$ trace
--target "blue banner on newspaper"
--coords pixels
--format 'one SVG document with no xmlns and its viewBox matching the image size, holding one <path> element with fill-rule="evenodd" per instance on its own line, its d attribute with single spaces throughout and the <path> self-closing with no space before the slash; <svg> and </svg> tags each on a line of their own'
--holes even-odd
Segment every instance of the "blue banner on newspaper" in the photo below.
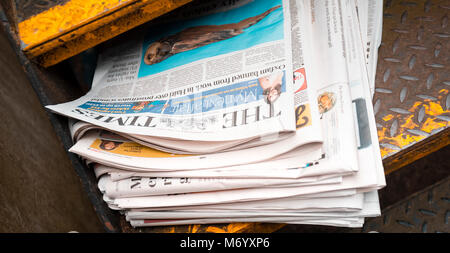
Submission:
<svg viewBox="0 0 450 253">
<path fill-rule="evenodd" d="M 152 113 L 170 115 L 187 115 L 199 113 L 203 113 L 232 107 L 251 103 L 265 98 L 268 89 L 263 89 L 266 76 L 261 78 L 246 81 L 206 91 L 171 99 L 161 100 L 156 100 L 133 102 L 102 102 L 90 101 L 79 106 L 81 108 L 97 112 L 111 114 Z M 280 77 L 281 84 L 278 88 L 280 94 L 286 91 L 284 70 L 281 79 Z"/>
</svg>

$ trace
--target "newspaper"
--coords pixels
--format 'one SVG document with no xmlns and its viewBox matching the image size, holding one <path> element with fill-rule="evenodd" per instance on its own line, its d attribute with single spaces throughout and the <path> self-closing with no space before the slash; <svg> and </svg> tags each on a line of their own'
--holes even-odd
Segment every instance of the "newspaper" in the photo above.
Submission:
<svg viewBox="0 0 450 253">
<path fill-rule="evenodd" d="M 281 179 L 233 178 L 196 178 L 144 177 L 133 177 L 116 181 L 112 181 L 110 176 L 104 175 L 98 180 L 98 187 L 104 195 L 111 199 L 118 198 L 123 198 L 145 196 L 173 194 L 196 192 L 204 192 L 235 189 L 246 188 L 254 188 L 283 185 L 286 186 L 291 186 L 340 183 L 343 177 L 334 177 L 329 179 L 319 180 L 315 177 L 296 179 Z"/>
<path fill-rule="evenodd" d="M 348 44 L 346 60 L 348 60 L 349 71 L 352 99 L 355 106 L 355 112 L 358 118 L 358 132 L 357 136 L 359 136 L 358 149 L 359 161 L 365 161 L 361 166 L 371 167 L 377 182 L 377 189 L 383 188 L 386 184 L 383 165 L 381 156 L 374 111 L 372 104 L 372 97 L 373 93 L 370 92 L 370 86 L 367 67 L 364 63 L 364 57 L 362 53 L 364 50 L 361 43 L 355 43 L 356 53 L 352 58 L 353 51 L 350 50 L 351 46 Z M 351 19 L 348 19 L 348 26 L 347 41 L 351 41 L 352 38 L 357 38 L 360 33 L 357 18 L 356 10 L 354 1 L 347 0 L 346 4 L 351 7 L 348 8 Z"/>
<path fill-rule="evenodd" d="M 118 132 L 110 132 L 103 128 L 87 122 L 70 119 L 69 126 L 74 144 L 75 143 L 80 140 L 87 132 L 95 130 L 104 130 L 102 136 L 105 140 L 109 138 L 113 141 L 118 138 L 124 139 L 113 135 L 120 135 L 126 139 L 154 149 L 169 153 L 180 154 L 204 154 L 229 151 L 259 146 L 269 144 L 279 140 L 285 139 L 293 135 L 293 133 L 278 133 L 272 136 L 268 136 L 230 141 L 201 141 L 179 140 L 166 138 L 162 138 L 153 136 L 135 135 Z"/>
<path fill-rule="evenodd" d="M 147 172 L 136 172 L 126 171 L 99 164 L 94 164 L 94 171 L 98 178 L 99 177 L 104 174 L 110 175 L 112 181 L 116 181 L 133 177 L 169 177 L 174 178 L 178 177 L 201 178 L 258 178 L 263 179 L 267 178 L 286 179 L 298 179 L 302 178 L 304 180 L 311 179 L 322 180 L 345 175 L 352 173 L 348 168 L 326 162 L 320 171 L 310 170 L 304 170 L 304 168 L 311 167 L 311 162 L 301 167 L 294 167 L 286 169 L 268 169 L 258 168 L 259 164 L 255 164 L 252 169 L 250 166 L 242 167 L 236 167 L 226 170 L 218 169 L 190 170 L 188 171 L 171 171 L 163 172 L 159 171 Z M 278 160 L 270 163 L 264 163 L 265 166 L 270 167 L 271 164 L 276 165 L 280 162 Z M 249 168 L 241 170 L 238 168 Z M 294 166 L 298 166 L 298 164 L 294 164 Z"/>
<path fill-rule="evenodd" d="M 202 213 L 186 213 L 186 215 L 172 215 L 169 213 L 164 214 L 167 219 L 154 219 L 151 212 L 142 213 L 130 212 L 130 216 L 127 215 L 127 220 L 129 220 L 131 225 L 136 227 L 149 226 L 156 226 L 174 224 L 174 225 L 189 224 L 204 224 L 213 223 L 236 222 L 265 222 L 299 224 L 315 224 L 337 226 L 362 227 L 364 217 L 378 216 L 380 212 L 377 193 L 374 191 L 365 194 L 361 209 L 351 212 L 332 212 L 313 213 L 291 212 L 261 212 L 247 213 L 237 212 L 228 216 L 217 213 L 218 217 L 202 218 Z M 203 216 L 208 216 L 208 213 L 203 213 Z M 355 199 L 357 203 L 359 201 Z M 189 218 L 185 216 L 190 216 Z"/>
<path fill-rule="evenodd" d="M 311 193 L 353 188 L 363 192 L 383 187 L 385 183 L 382 175 L 381 158 L 376 159 L 375 153 L 377 144 L 375 126 L 374 121 L 370 122 L 369 118 L 374 118 L 370 104 L 365 102 L 370 100 L 370 91 L 367 78 L 364 74 L 365 66 L 358 55 L 349 55 L 345 57 L 345 53 L 351 53 L 350 47 L 360 45 L 357 40 L 349 41 L 348 38 L 355 38 L 359 33 L 358 27 L 350 24 L 355 24 L 356 12 L 353 1 L 316 1 L 313 9 L 309 7 L 313 11 L 311 16 L 315 17 L 309 38 L 328 44 L 330 50 L 324 50 L 320 43 L 316 43 L 312 49 L 316 56 L 322 56 L 331 59 L 327 64 L 321 63 L 321 69 L 333 73 L 333 75 L 323 75 L 324 79 L 321 83 L 329 83 L 334 84 L 325 88 L 335 87 L 336 83 L 342 83 L 342 87 L 347 87 L 351 88 L 355 109 L 355 123 L 357 130 L 350 133 L 357 133 L 358 141 L 357 146 L 360 166 L 358 173 L 343 178 L 343 183 L 337 186 L 321 185 L 300 187 L 290 187 L 250 189 L 202 193 L 195 193 L 171 196 L 155 196 L 140 198 L 115 199 L 114 204 L 121 208 L 138 208 L 154 206 L 170 206 L 193 205 L 234 202 L 285 197 Z M 325 8 L 332 8 L 339 5 L 339 11 L 333 15 L 339 15 L 342 10 L 342 17 L 335 20 L 343 20 L 342 29 L 327 40 L 314 38 L 324 34 L 320 32 L 327 29 L 327 23 L 318 21 L 327 19 Z M 328 91 L 328 97 L 337 96 L 342 93 L 334 91 Z M 348 59 L 360 59 L 352 62 Z M 344 66 L 339 69 L 334 66 Z M 364 50 L 355 50 L 361 53 Z M 323 113 L 323 118 L 328 114 Z M 348 157 L 344 156 L 342 160 Z"/>
<path fill-rule="evenodd" d="M 297 167 L 302 163 L 306 167 L 312 158 L 302 156 L 301 153 L 308 153 L 318 151 L 315 145 L 312 149 L 295 149 L 300 145 L 295 138 L 291 138 L 268 145 L 260 146 L 241 150 L 219 153 L 200 155 L 180 155 L 168 153 L 152 149 L 134 142 L 122 140 L 111 143 L 110 140 L 105 141 L 101 139 L 99 131 L 88 134 L 73 146 L 69 151 L 76 153 L 83 157 L 92 161 L 122 169 L 132 171 L 164 171 L 197 170 L 210 168 L 231 169 L 237 169 L 252 168 L 264 166 L 270 169 L 277 158 L 283 158 L 288 155 L 289 158 L 277 160 L 287 161 L 284 165 L 280 163 L 278 166 L 282 168 L 288 168 Z M 268 148 L 273 150 L 267 153 Z M 267 164 L 262 165 L 263 162 L 267 162 Z M 316 158 L 321 158 L 318 154 Z"/>
<path fill-rule="evenodd" d="M 266 222 L 361 227 L 365 217 L 378 216 L 380 212 L 377 190 L 386 185 L 380 152 L 372 102 L 378 47 L 381 41 L 382 3 L 377 0 L 362 1 L 358 0 L 250 1 L 243 0 L 218 8 L 209 8 L 209 12 L 198 12 L 192 24 L 183 17 L 183 9 L 175 13 L 171 20 L 183 20 L 186 36 L 192 32 L 190 24 L 204 25 L 203 20 L 216 24 L 222 19 L 228 28 L 228 14 L 238 15 L 252 13 L 264 7 L 267 14 L 255 14 L 245 22 L 270 22 L 277 12 L 281 15 L 282 38 L 235 50 L 208 57 L 201 57 L 187 64 L 179 57 L 183 52 L 165 56 L 157 52 L 167 50 L 167 40 L 177 40 L 170 31 L 160 31 L 156 37 L 169 37 L 155 42 L 146 35 L 137 42 L 129 42 L 107 49 L 101 56 L 91 92 L 78 101 L 57 106 L 65 113 L 77 111 L 82 113 L 70 121 L 69 125 L 75 145 L 69 150 L 80 155 L 93 170 L 99 180 L 98 185 L 104 200 L 111 209 L 121 211 L 133 227 L 234 222 Z M 217 91 L 235 96 L 236 85 L 249 85 L 239 91 L 247 91 L 253 83 L 263 90 L 264 83 L 281 77 L 283 89 L 275 100 L 270 101 L 271 92 L 262 94 L 254 101 L 210 108 L 197 114 L 195 108 L 187 114 L 167 113 L 177 101 L 193 98 L 190 105 L 214 103 L 207 99 L 221 96 Z M 158 124 L 149 132 L 135 131 L 140 113 L 128 115 L 128 111 L 119 107 L 135 98 L 143 117 L 153 117 L 148 125 L 171 118 L 217 117 L 205 129 L 160 128 Z M 225 82 L 237 73 L 261 73 L 262 68 L 281 63 L 285 67 L 272 69 L 264 81 L 258 76 L 245 77 L 235 82 Z M 194 80 L 195 68 L 209 69 L 195 76 L 200 78 L 202 83 L 217 80 L 208 78 L 213 71 L 221 83 L 197 92 Z M 111 70 L 133 68 L 129 63 L 137 59 L 136 72 L 127 82 L 114 80 Z M 166 61 L 179 65 L 143 77 L 139 68 L 146 65 L 155 66 Z M 168 94 L 146 109 L 145 99 L 139 101 L 136 90 L 145 94 Z M 171 94 L 174 78 L 185 88 L 193 87 L 194 93 Z M 88 121 L 86 110 L 94 109 L 95 103 L 104 103 L 104 116 L 90 111 Z M 234 57 L 240 53 L 244 63 L 236 69 Z M 115 127 L 95 122 L 95 118 L 109 122 L 117 121 Z M 270 116 L 275 110 L 277 121 L 270 117 L 259 121 L 264 113 Z M 215 1 L 199 3 L 200 8 L 213 6 Z M 217 119 L 228 114 L 233 116 L 224 123 Z M 248 39 L 263 39 L 257 32 Z M 251 114 L 247 114 L 253 104 L 258 108 Z M 277 49 L 282 49 L 283 54 L 272 56 Z M 134 122 L 131 127 L 125 123 L 120 126 L 120 122 Z M 247 124 L 242 123 L 251 119 L 255 121 Z M 212 47 L 215 42 L 201 47 Z M 150 81 L 159 87 L 149 86 Z M 222 129 L 214 128 L 216 122 Z M 222 127 L 228 123 L 234 127 Z M 155 110 L 161 110 L 155 117 Z"/>
<path fill-rule="evenodd" d="M 336 196 L 332 196 L 309 198 L 300 197 L 296 196 L 271 200 L 242 202 L 243 203 L 220 204 L 204 205 L 200 206 L 167 208 L 163 209 L 159 208 L 135 209 L 131 209 L 126 212 L 127 217 L 135 219 L 139 218 L 144 219 L 149 219 L 148 213 L 151 211 L 152 213 L 166 211 L 171 211 L 183 213 L 223 212 L 225 211 L 258 212 L 264 211 L 289 212 L 327 212 L 331 211 L 350 212 L 361 210 L 363 202 L 363 194 L 351 194 L 353 195 Z"/>
<path fill-rule="evenodd" d="M 244 139 L 292 131 L 296 130 L 294 113 L 291 48 L 289 1 L 258 0 L 236 5 L 234 1 L 218 6 L 214 14 L 206 15 L 164 26 L 164 31 L 157 33 L 152 29 L 140 39 L 110 50 L 100 55 L 95 73 L 92 89 L 84 96 L 74 101 L 62 104 L 47 106 L 53 112 L 94 124 L 110 130 L 124 133 L 201 141 L 226 141 Z"/>
<path fill-rule="evenodd" d="M 379 0 L 355 0 L 360 27 L 366 62 L 368 73 L 369 83 L 372 97 L 375 91 L 375 79 L 376 69 L 378 57 L 378 49 L 381 44 L 382 33 L 382 29 L 383 1 Z"/>
<path fill-rule="evenodd" d="M 141 211 L 171 210 L 183 210 L 187 209 L 191 210 L 197 208 L 207 208 L 211 206 L 232 205 L 238 205 L 242 203 L 265 201 L 269 202 L 273 200 L 280 199 L 286 199 L 290 198 L 301 199 L 308 199 L 325 198 L 336 197 L 351 196 L 357 194 L 357 191 L 354 189 L 346 189 L 342 190 L 337 190 L 321 192 L 314 192 L 312 191 L 297 195 L 292 195 L 278 198 L 274 198 L 268 199 L 269 198 L 255 199 L 249 199 L 237 202 L 217 203 L 207 203 L 187 205 L 164 205 L 160 206 L 156 205 L 144 207 L 134 207 L 125 209 L 121 208 L 115 203 L 115 199 L 110 198 L 104 195 L 103 198 L 110 208 L 116 210 Z"/>
<path fill-rule="evenodd" d="M 285 205 L 287 209 L 295 209 L 296 203 L 301 200 L 305 200 L 312 201 L 309 203 L 314 203 L 315 200 L 322 199 L 328 199 L 334 198 L 349 197 L 354 196 L 358 193 L 353 189 L 346 190 L 339 190 L 327 192 L 306 194 L 297 196 L 294 196 L 276 199 L 247 201 L 246 202 L 234 203 L 199 205 L 183 206 L 161 207 L 132 208 L 126 210 L 129 211 L 135 211 L 139 212 L 144 211 L 152 211 L 175 210 L 197 210 L 206 209 L 211 210 L 224 208 L 225 209 L 239 209 L 240 206 L 244 206 L 244 210 L 248 204 L 256 203 L 257 205 L 263 203 L 268 203 L 269 205 L 274 202 L 279 204 L 280 206 Z M 114 206 L 113 199 L 106 197 L 105 196 L 105 200 L 110 206 Z M 289 203 L 293 204 L 291 208 Z M 237 208 L 232 208 L 235 206 Z"/>
</svg>

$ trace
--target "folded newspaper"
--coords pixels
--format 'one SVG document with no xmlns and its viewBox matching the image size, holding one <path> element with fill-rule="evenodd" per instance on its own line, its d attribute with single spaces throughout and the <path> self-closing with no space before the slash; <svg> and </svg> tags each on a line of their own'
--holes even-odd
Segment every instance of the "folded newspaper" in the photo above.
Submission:
<svg viewBox="0 0 450 253">
<path fill-rule="evenodd" d="M 381 42 L 382 0 L 247 0 L 225 1 L 196 1 L 161 18 L 151 27 L 101 51 L 91 89 L 86 95 L 74 101 L 46 107 L 52 111 L 69 117 L 69 126 L 74 144 L 69 151 L 78 154 L 97 176 L 98 186 L 108 206 L 123 213 L 133 227 L 234 222 L 261 222 L 356 227 L 363 226 L 364 218 L 381 215 L 377 191 L 386 185 L 380 152 L 372 103 L 378 48 Z"/>
</svg>

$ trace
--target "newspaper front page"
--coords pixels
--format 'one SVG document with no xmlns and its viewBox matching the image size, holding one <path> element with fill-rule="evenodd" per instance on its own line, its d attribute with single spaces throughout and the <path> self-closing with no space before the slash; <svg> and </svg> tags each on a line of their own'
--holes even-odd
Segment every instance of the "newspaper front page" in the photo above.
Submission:
<svg viewBox="0 0 450 253">
<path fill-rule="evenodd" d="M 164 25 L 164 30 L 151 29 L 140 38 L 110 49 L 100 55 L 92 88 L 86 95 L 74 101 L 46 107 L 54 112 L 94 124 L 110 130 L 124 133 L 203 141 L 226 141 L 258 137 L 281 132 L 291 132 L 296 129 L 294 116 L 291 46 L 289 0 L 260 0 L 258 1 L 231 1 L 225 6 L 217 4 L 213 14 L 197 16 L 187 20 Z"/>
<path fill-rule="evenodd" d="M 276 169 L 285 169 L 300 168 L 297 172 L 291 170 L 288 175 L 295 173 L 299 176 L 313 176 L 308 171 L 318 175 L 322 172 L 332 173 L 334 168 L 336 173 L 357 171 L 357 164 L 354 129 L 348 86 L 342 80 L 342 84 L 333 84 L 333 80 L 313 80 L 310 84 L 307 74 L 309 66 L 304 63 L 303 57 L 308 59 L 312 56 L 304 57 L 300 49 L 305 46 L 302 41 L 305 34 L 304 16 L 300 4 L 291 6 L 291 12 L 295 14 L 296 21 L 292 27 L 296 34 L 295 47 L 300 52 L 292 52 L 298 56 L 294 61 L 295 65 L 302 73 L 296 78 L 301 81 L 299 87 L 294 92 L 296 100 L 296 111 L 303 111 L 308 107 L 309 114 L 300 114 L 296 121 L 298 128 L 295 135 L 272 144 L 238 151 L 198 156 L 187 156 L 179 157 L 168 154 L 159 154 L 152 156 L 150 150 L 137 147 L 132 152 L 118 151 L 121 147 L 114 151 L 106 151 L 101 149 L 101 140 L 92 134 L 80 141 L 70 150 L 80 155 L 102 164 L 119 167 L 128 170 L 150 170 L 155 171 L 159 169 L 172 170 L 183 170 L 185 174 L 172 174 L 167 176 L 184 177 L 194 176 L 187 171 L 196 169 L 196 175 L 201 177 L 210 176 L 228 177 L 233 175 L 232 169 L 241 175 L 245 168 L 260 168 L 254 173 L 261 175 L 265 166 L 272 171 L 271 176 L 276 175 Z M 301 148 L 295 151 L 291 151 L 306 143 L 320 140 L 323 134 L 326 138 L 319 154 L 315 149 L 315 155 L 305 152 L 309 148 Z M 218 168 L 221 167 L 220 173 L 204 174 L 198 174 L 198 170 L 208 168 Z M 309 99 L 316 97 L 317 91 L 316 86 L 323 83 L 325 87 L 320 89 L 321 95 L 320 99 Z M 272 159 L 277 156 L 289 152 L 293 155 L 288 159 Z M 319 119 L 318 102 L 322 103 L 320 118 L 321 123 L 312 123 Z M 227 168 L 228 174 L 223 174 L 225 166 L 239 165 L 243 166 L 232 168 Z M 136 152 L 138 150 L 149 150 L 145 154 Z M 307 168 L 312 161 L 315 168 Z M 269 153 L 264 151 L 268 149 L 273 150 Z M 269 162 L 263 166 L 260 162 Z M 296 77 L 295 73 L 300 73 L 294 71 L 294 80 Z M 320 132 L 321 125 L 325 126 Z M 306 166 L 298 166 L 302 163 Z M 305 117 L 300 115 L 310 115 Z"/>
</svg>

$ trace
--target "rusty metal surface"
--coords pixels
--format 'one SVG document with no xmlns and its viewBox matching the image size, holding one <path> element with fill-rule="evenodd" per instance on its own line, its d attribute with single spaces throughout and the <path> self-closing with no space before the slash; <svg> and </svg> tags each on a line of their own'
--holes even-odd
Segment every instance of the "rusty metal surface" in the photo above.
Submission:
<svg viewBox="0 0 450 253">
<path fill-rule="evenodd" d="M 445 0 L 418 0 L 412 1 L 386 0 L 384 6 L 384 15 L 382 45 L 379 50 L 375 94 L 373 100 L 382 157 L 385 161 L 386 174 L 410 162 L 449 144 L 448 126 L 450 117 L 450 96 L 449 92 L 450 78 L 449 45 L 450 33 L 448 21 L 450 2 Z M 422 146 L 419 153 L 415 150 L 420 142 Z M 409 156 L 407 152 L 412 152 Z"/>
<path fill-rule="evenodd" d="M 20 45 L 26 56 L 44 67 L 52 66 L 83 51 L 88 49 L 166 13 L 193 0 L 166 0 L 162 1 L 152 0 L 104 0 L 100 1 L 92 0 L 28 1 L 24 0 L 10 0 L 14 4 L 2 4 L 13 7 L 9 19 L 13 19 L 18 35 Z"/>
<path fill-rule="evenodd" d="M 13 4 L 16 11 L 17 19 L 18 22 L 21 22 L 33 16 L 43 12 L 58 5 L 62 5 L 69 1 L 70 0 L 38 0 L 40 1 L 32 0 L 13 0 L 12 3 Z"/>
<path fill-rule="evenodd" d="M 374 231 L 392 233 L 434 233 L 441 232 L 450 233 L 450 177 L 426 189 L 413 195 L 406 199 L 398 203 L 383 210 L 382 216 L 366 220 L 362 232 Z"/>
</svg>

